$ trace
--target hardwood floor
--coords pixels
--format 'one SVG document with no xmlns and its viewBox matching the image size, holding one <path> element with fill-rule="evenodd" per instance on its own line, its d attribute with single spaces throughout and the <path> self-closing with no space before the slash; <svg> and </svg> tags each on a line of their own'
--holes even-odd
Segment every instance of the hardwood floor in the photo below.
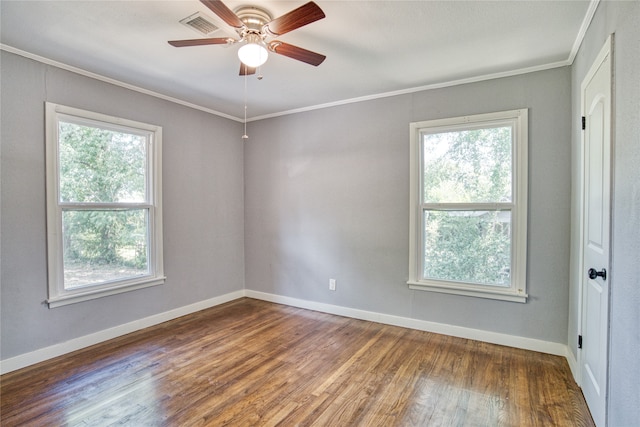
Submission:
<svg viewBox="0 0 640 427">
<path fill-rule="evenodd" d="M 336 316 L 245 298 L 221 305 L 5 375 L 0 378 L 1 426 L 92 426 L 115 425 L 140 426 L 466 426 L 594 426 L 584 401 L 564 358 L 549 355 Z"/>
</svg>

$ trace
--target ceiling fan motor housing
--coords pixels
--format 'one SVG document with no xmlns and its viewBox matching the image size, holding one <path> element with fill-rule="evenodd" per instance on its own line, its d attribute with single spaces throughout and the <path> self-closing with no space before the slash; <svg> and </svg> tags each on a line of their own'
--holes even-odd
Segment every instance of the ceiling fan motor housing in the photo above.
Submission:
<svg viewBox="0 0 640 427">
<path fill-rule="evenodd" d="M 252 6 L 244 6 L 233 11 L 244 24 L 245 28 L 239 29 L 240 35 L 243 37 L 249 34 L 259 34 L 263 40 L 266 36 L 266 33 L 262 32 L 265 25 L 273 20 L 272 16 L 266 10 Z"/>
</svg>

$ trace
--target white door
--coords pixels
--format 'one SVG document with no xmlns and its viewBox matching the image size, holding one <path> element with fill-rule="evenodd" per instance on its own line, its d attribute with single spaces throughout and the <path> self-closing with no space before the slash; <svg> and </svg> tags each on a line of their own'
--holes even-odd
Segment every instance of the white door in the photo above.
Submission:
<svg viewBox="0 0 640 427">
<path fill-rule="evenodd" d="M 608 326 L 610 272 L 609 267 L 610 239 L 610 184 L 611 162 L 611 41 L 609 38 L 582 84 L 582 106 L 585 119 L 584 141 L 583 186 L 584 190 L 583 205 L 583 231 L 582 313 L 581 325 L 582 349 L 580 357 L 582 389 L 595 423 L 599 427 L 605 425 L 607 384 Z"/>
</svg>

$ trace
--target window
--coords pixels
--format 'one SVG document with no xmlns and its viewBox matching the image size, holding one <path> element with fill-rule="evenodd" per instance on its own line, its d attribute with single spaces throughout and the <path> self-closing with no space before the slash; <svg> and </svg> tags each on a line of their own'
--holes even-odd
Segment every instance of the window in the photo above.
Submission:
<svg viewBox="0 0 640 427">
<path fill-rule="evenodd" d="M 47 213 L 49 307 L 55 307 L 163 283 L 161 179 L 161 127 L 116 118 L 51 103 L 46 103 Z"/>
<path fill-rule="evenodd" d="M 520 302 L 526 302 L 526 265 L 528 113 L 526 109 L 438 120 L 411 123 L 410 254 L 409 288 Z"/>
</svg>

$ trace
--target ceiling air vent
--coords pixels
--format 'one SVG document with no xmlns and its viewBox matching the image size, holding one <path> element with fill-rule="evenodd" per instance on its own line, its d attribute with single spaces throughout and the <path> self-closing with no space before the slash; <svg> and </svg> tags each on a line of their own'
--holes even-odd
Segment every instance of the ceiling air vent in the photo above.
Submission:
<svg viewBox="0 0 640 427">
<path fill-rule="evenodd" d="M 202 35 L 209 36 L 214 33 L 219 29 L 212 21 L 211 18 L 208 17 L 199 12 L 197 12 L 181 20 L 180 19 L 180 23 L 196 31 Z"/>
</svg>

